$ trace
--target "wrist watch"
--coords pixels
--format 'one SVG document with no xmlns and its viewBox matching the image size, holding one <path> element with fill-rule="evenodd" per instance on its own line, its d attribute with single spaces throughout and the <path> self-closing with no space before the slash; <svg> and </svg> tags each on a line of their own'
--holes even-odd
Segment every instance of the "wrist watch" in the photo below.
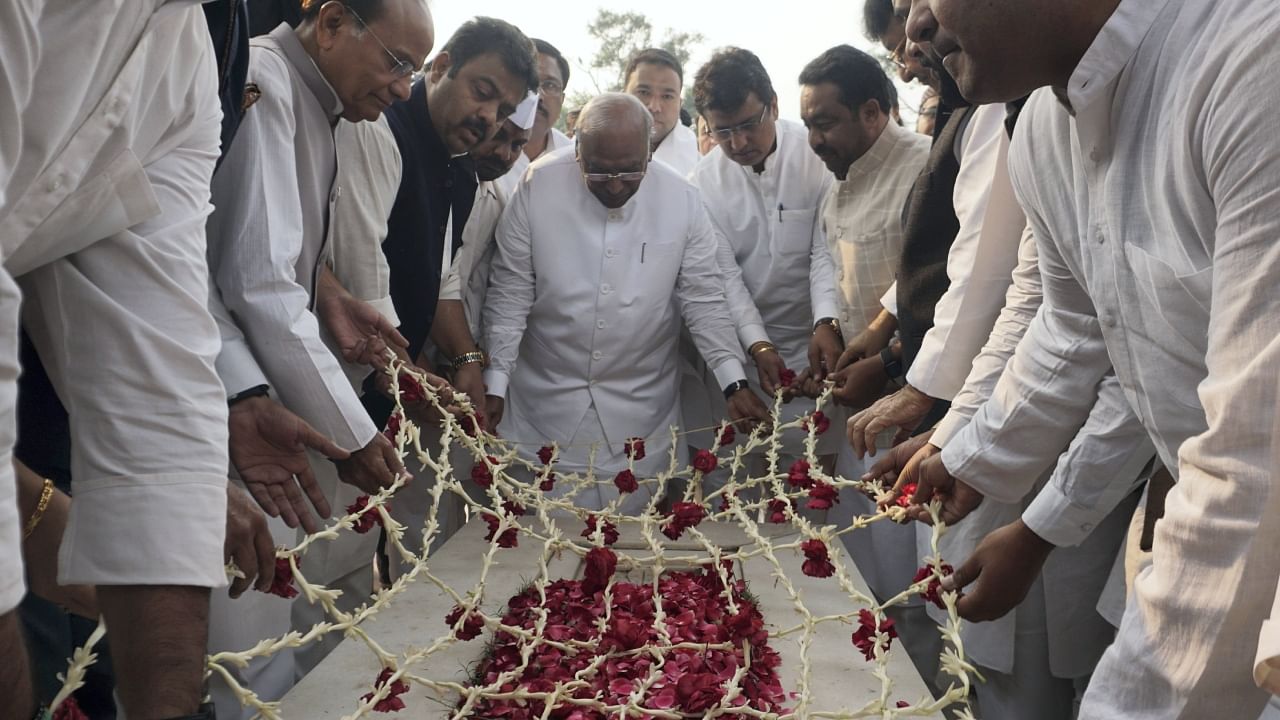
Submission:
<svg viewBox="0 0 1280 720">
<path fill-rule="evenodd" d="M 269 395 L 269 386 L 265 384 L 261 384 L 249 388 L 228 397 L 227 402 L 229 407 L 234 405 L 240 401 L 254 397 L 265 397 Z"/>
<path fill-rule="evenodd" d="M 728 399 L 738 391 L 748 389 L 749 385 L 746 379 L 740 379 L 725 387 L 723 391 L 725 399 Z"/>
<path fill-rule="evenodd" d="M 885 372 L 889 379 L 895 382 L 899 382 L 903 379 L 905 372 L 901 359 L 894 357 L 893 353 L 890 347 L 885 347 L 880 353 L 880 357 L 882 361 Z"/>
</svg>

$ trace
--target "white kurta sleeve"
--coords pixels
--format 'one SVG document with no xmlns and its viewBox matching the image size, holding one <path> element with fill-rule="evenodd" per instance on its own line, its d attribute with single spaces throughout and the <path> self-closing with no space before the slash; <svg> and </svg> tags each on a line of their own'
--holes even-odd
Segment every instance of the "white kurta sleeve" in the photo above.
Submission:
<svg viewBox="0 0 1280 720">
<path fill-rule="evenodd" d="M 743 356 L 735 337 L 735 328 L 719 267 L 714 261 L 718 246 L 727 247 L 727 243 L 715 232 L 710 218 L 701 202 L 694 200 L 694 218 L 689 239 L 684 249 L 679 277 L 676 286 L 676 295 L 683 316 L 697 349 L 713 372 L 721 388 L 746 377 L 743 367 Z"/>
<path fill-rule="evenodd" d="M 719 268 L 723 285 L 723 294 L 727 300 L 729 309 L 734 319 L 738 336 L 743 348 L 749 348 L 758 341 L 770 342 L 763 319 L 753 299 L 742 278 L 742 271 L 736 259 L 732 246 L 726 236 L 716 225 L 713 216 L 705 210 L 705 204 L 703 214 L 707 215 L 707 221 L 713 232 L 716 243 L 715 252 L 715 261 Z"/>
<path fill-rule="evenodd" d="M 295 275 L 295 267 L 304 243 L 294 147 L 296 122 L 287 100 L 290 96 L 283 60 L 272 60 L 281 64 L 278 72 L 264 72 L 259 79 L 262 97 L 246 114 L 231 150 L 214 179 L 215 218 L 210 225 L 209 250 L 210 267 L 225 303 L 284 404 L 344 449 L 352 450 L 364 447 L 377 431 L 331 351 L 323 343 L 317 318 L 310 310 L 311 294 Z"/>
<path fill-rule="evenodd" d="M 338 162 L 337 179 L 340 195 L 331 223 L 328 260 L 335 276 L 343 287 L 355 297 L 367 302 L 398 327 L 400 322 L 390 295 L 389 266 L 380 245 L 387 235 L 387 223 L 398 192 L 402 175 L 402 160 L 394 138 L 384 117 L 375 122 L 356 122 L 340 121 L 335 129 L 335 141 Z"/>
<path fill-rule="evenodd" d="M 896 280 L 881 297 L 880 301 L 883 308 L 896 318 L 898 316 L 897 295 L 898 290 Z"/>
<path fill-rule="evenodd" d="M 496 233 L 496 250 L 493 257 L 489 288 L 483 310 L 485 341 L 490 357 L 490 365 L 484 374 L 488 394 L 500 397 L 505 396 L 511 374 L 515 367 L 520 346 L 535 297 L 535 278 L 532 261 L 532 234 L 529 217 L 528 185 L 520 184 L 500 218 Z"/>
<path fill-rule="evenodd" d="M 836 281 L 835 262 L 827 237 L 823 221 L 825 205 L 831 201 L 833 181 L 828 173 L 824 187 L 822 206 L 816 214 L 812 236 L 810 256 L 810 297 L 814 323 L 821 318 L 839 318 L 841 304 L 839 291 Z"/>
<path fill-rule="evenodd" d="M 209 308 L 218 327 L 222 344 L 216 362 L 216 369 L 229 397 L 254 387 L 271 384 L 260 367 L 239 327 L 235 323 L 225 306 L 215 282 L 210 278 Z"/>
</svg>

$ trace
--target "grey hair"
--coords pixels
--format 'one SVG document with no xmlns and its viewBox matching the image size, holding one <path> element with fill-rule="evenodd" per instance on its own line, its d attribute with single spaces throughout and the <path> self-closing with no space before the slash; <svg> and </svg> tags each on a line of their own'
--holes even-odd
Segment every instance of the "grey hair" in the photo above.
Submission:
<svg viewBox="0 0 1280 720">
<path fill-rule="evenodd" d="M 615 128 L 629 121 L 637 121 L 643 125 L 644 139 L 651 150 L 653 123 L 652 115 L 642 102 L 630 94 L 617 92 L 608 92 L 594 97 L 582 107 L 575 130 L 575 137 L 580 142 L 608 128 Z"/>
</svg>

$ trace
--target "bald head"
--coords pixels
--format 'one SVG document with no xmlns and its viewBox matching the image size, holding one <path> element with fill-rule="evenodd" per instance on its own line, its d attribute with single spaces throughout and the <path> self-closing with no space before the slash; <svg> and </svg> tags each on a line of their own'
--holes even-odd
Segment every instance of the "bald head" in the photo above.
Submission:
<svg viewBox="0 0 1280 720">
<path fill-rule="evenodd" d="M 630 94 L 610 92 L 595 97 L 584 106 L 578 118 L 576 135 L 584 156 L 590 151 L 606 147 L 642 146 L 645 154 L 649 153 L 649 142 L 652 130 L 652 116 L 642 102 Z"/>
</svg>

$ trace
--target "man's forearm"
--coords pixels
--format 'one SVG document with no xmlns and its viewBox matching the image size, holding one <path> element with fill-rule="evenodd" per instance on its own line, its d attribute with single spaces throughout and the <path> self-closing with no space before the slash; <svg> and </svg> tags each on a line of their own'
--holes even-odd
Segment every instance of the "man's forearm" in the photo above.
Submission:
<svg viewBox="0 0 1280 720">
<path fill-rule="evenodd" d="M 444 355 L 447 361 L 466 353 L 478 350 L 478 345 L 471 334 L 461 300 L 448 300 L 442 299 L 438 302 L 431 332 L 431 339 Z"/>
<path fill-rule="evenodd" d="M 119 700 L 130 720 L 157 720 L 195 714 L 202 698 L 207 641 L 210 589 L 202 587 L 172 586 L 98 586 L 99 603 L 111 635 L 111 651 L 117 682 Z"/>
<path fill-rule="evenodd" d="M 25 718 L 32 717 L 35 711 L 34 698 L 29 668 L 29 661 L 18 617 L 17 609 L 0 615 L 0 657 L 5 658 L 0 664 L 0 715 L 6 718 Z"/>
</svg>

